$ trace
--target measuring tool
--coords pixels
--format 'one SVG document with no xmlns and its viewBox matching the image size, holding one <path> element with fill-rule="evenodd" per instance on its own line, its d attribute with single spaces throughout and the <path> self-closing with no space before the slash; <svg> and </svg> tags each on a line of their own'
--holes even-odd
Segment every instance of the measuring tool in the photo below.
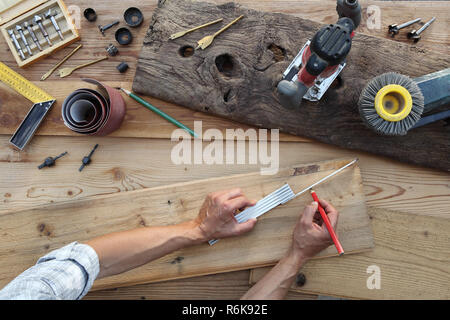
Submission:
<svg viewBox="0 0 450 320">
<path fill-rule="evenodd" d="M 354 159 L 354 160 L 311 185 L 296 194 L 292 189 L 287 183 L 281 187 L 257 202 L 254 206 L 248 208 L 243 211 L 235 216 L 238 223 L 242 223 L 247 221 L 250 219 L 255 219 L 271 210 L 279 205 L 284 204 L 293 199 L 310 190 L 321 183 L 334 176 L 358 161 L 358 159 Z M 215 244 L 219 240 L 215 239 L 208 242 L 211 245 Z"/>
<path fill-rule="evenodd" d="M 17 73 L 1 62 L 0 63 L 0 80 L 29 100 L 35 104 L 32 107 L 10 140 L 11 145 L 12 144 L 20 150 L 24 148 L 31 139 L 45 116 L 56 100 L 56 99 Z"/>
</svg>

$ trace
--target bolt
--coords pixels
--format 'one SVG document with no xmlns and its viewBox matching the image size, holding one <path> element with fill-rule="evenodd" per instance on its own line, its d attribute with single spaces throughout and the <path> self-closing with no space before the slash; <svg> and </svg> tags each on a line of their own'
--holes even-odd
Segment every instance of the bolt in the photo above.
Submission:
<svg viewBox="0 0 450 320">
<path fill-rule="evenodd" d="M 418 30 L 413 30 L 407 34 L 408 38 L 413 39 L 415 43 L 416 42 L 417 42 L 421 39 L 420 34 L 426 29 L 434 22 L 436 18 L 434 17 L 426 23 Z"/>
<path fill-rule="evenodd" d="M 22 40 L 25 45 L 27 51 L 30 56 L 33 56 L 33 54 L 31 50 L 27 40 L 23 32 L 22 26 L 20 25 L 16 25 L 16 29 L 18 32 Z"/>
<path fill-rule="evenodd" d="M 421 19 L 422 18 L 418 18 L 404 23 L 400 25 L 394 24 L 392 24 L 388 26 L 389 30 L 388 32 L 390 33 L 392 37 L 399 33 L 399 30 L 411 25 L 420 21 Z"/>
<path fill-rule="evenodd" d="M 33 25 L 32 23 L 24 22 L 24 26 L 28 31 L 32 39 L 36 45 L 39 50 L 42 51 L 42 46 L 41 48 L 40 43 L 32 27 L 33 27 Z"/>
<path fill-rule="evenodd" d="M 47 32 L 45 28 L 42 23 L 42 17 L 38 15 L 35 15 L 34 20 L 35 22 L 39 27 L 44 37 L 49 45 L 50 46 L 52 46 L 52 44 L 50 40 Z"/>
<path fill-rule="evenodd" d="M 53 17 L 57 15 L 57 12 L 50 9 L 45 13 L 45 18 L 50 19 L 61 40 L 64 40 L 64 38 L 61 31 L 59 26 L 57 23 L 55 18 Z"/>
<path fill-rule="evenodd" d="M 105 31 L 116 25 L 120 23 L 120 21 L 117 21 L 113 22 L 107 25 L 103 26 L 99 25 L 98 27 L 100 31 L 103 35 L 104 37 L 105 35 Z"/>
<path fill-rule="evenodd" d="M 8 32 L 16 48 L 19 53 L 19 54 L 23 61 L 24 59 L 25 61 L 25 56 L 21 47 L 18 41 L 17 40 L 16 35 L 15 35 L 13 30 L 8 30 Z"/>
</svg>

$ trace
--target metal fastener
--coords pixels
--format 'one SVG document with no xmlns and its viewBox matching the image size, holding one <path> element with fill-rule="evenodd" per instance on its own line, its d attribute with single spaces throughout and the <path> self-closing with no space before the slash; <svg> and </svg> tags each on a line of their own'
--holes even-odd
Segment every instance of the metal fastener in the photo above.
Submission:
<svg viewBox="0 0 450 320">
<path fill-rule="evenodd" d="M 33 56 L 33 54 L 26 38 L 23 32 L 22 26 L 20 25 L 16 25 L 16 29 L 18 32 L 25 46 L 27 51 L 30 56 Z"/>
<path fill-rule="evenodd" d="M 115 21 L 107 25 L 103 26 L 99 25 L 98 27 L 103 36 L 105 36 L 105 31 L 116 25 L 120 23 L 120 21 Z"/>
<path fill-rule="evenodd" d="M 20 56 L 23 60 L 25 60 L 25 56 L 21 47 L 18 41 L 17 40 L 16 35 L 15 35 L 13 30 L 8 30 L 8 32 Z"/>
<path fill-rule="evenodd" d="M 52 44 L 50 40 L 47 32 L 45 28 L 42 23 L 42 17 L 38 15 L 35 15 L 34 20 L 34 21 L 39 27 L 44 37 L 49 45 L 50 46 L 52 46 Z"/>
<path fill-rule="evenodd" d="M 426 29 L 434 22 L 436 18 L 434 16 L 431 20 L 426 23 L 418 30 L 413 30 L 407 34 L 408 38 L 412 39 L 415 41 L 413 42 L 417 42 L 421 39 L 420 34 Z"/>
<path fill-rule="evenodd" d="M 391 35 L 393 37 L 400 32 L 399 31 L 399 30 L 411 25 L 420 21 L 421 19 L 422 18 L 418 18 L 404 23 L 400 25 L 394 24 L 389 25 L 388 27 L 389 31 L 388 31 Z"/>
<path fill-rule="evenodd" d="M 59 26 L 55 18 L 53 17 L 57 15 L 57 12 L 50 9 L 45 13 L 45 18 L 48 19 L 50 19 L 61 40 L 64 40 L 64 38 L 61 31 Z"/>
<path fill-rule="evenodd" d="M 28 31 L 33 41 L 36 45 L 39 50 L 42 51 L 42 46 L 41 48 L 40 43 L 32 27 L 33 27 L 33 24 L 28 22 L 24 22 L 24 26 Z"/>
</svg>

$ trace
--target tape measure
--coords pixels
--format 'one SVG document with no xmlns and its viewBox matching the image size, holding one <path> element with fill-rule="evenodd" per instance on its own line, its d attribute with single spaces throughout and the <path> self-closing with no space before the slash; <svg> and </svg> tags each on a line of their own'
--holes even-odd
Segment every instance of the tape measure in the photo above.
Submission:
<svg viewBox="0 0 450 320">
<path fill-rule="evenodd" d="M 56 99 L 41 89 L 19 74 L 17 73 L 1 62 L 0 63 L 0 80 L 6 84 L 20 94 L 26 98 L 34 103 L 38 103 L 46 101 L 54 100 Z"/>
</svg>

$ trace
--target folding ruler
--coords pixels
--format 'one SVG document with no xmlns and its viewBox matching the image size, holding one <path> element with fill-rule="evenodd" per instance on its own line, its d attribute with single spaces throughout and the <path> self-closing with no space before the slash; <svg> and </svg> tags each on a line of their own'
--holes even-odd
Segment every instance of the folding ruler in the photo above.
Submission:
<svg viewBox="0 0 450 320">
<path fill-rule="evenodd" d="M 56 99 L 11 69 L 1 62 L 0 63 L 0 80 L 29 100 L 35 104 L 32 107 L 10 140 L 10 143 L 20 150 L 24 148 L 31 139 L 45 116 L 56 100 Z"/>
</svg>

